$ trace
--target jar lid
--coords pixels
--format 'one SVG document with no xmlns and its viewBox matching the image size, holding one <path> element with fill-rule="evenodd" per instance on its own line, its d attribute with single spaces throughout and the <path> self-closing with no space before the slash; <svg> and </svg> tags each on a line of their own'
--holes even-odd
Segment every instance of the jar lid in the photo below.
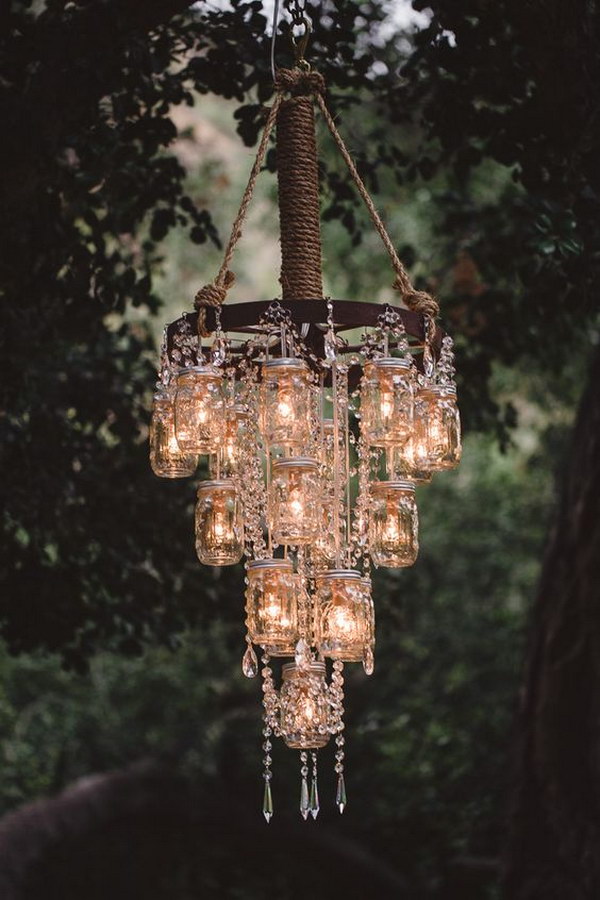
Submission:
<svg viewBox="0 0 600 900">
<path fill-rule="evenodd" d="M 415 486 L 413 482 L 408 480 L 398 480 L 396 481 L 381 481 L 371 482 L 371 489 L 378 490 L 388 488 L 396 490 L 403 490 L 411 492 L 415 492 Z"/>
<path fill-rule="evenodd" d="M 214 489 L 230 489 L 235 490 L 236 488 L 235 483 L 230 479 L 228 480 L 225 479 L 221 480 L 210 480 L 201 482 L 198 487 L 198 492 L 205 490 L 209 488 Z"/>
<path fill-rule="evenodd" d="M 287 678 L 292 677 L 297 674 L 302 674 L 304 671 L 314 675 L 325 676 L 326 672 L 326 667 L 324 662 L 317 661 L 313 661 L 305 667 L 299 667 L 295 662 L 285 663 L 282 667 L 282 674 L 283 678 Z"/>
<path fill-rule="evenodd" d="M 194 373 L 196 375 L 203 377 L 222 377 L 222 371 L 211 365 L 200 366 L 199 364 L 195 366 L 182 367 L 178 370 L 178 378 Z"/>
<path fill-rule="evenodd" d="M 302 358 L 279 357 L 262 362 L 263 369 L 275 369 L 279 368 L 284 369 L 308 371 L 308 365 Z"/>
<path fill-rule="evenodd" d="M 307 457 L 295 457 L 285 457 L 277 459 L 272 462 L 272 469 L 300 468 L 305 469 L 312 469 L 317 470 L 319 467 L 319 463 L 316 459 Z"/>
<path fill-rule="evenodd" d="M 293 569 L 292 561 L 288 559 L 276 559 L 272 558 L 270 559 L 266 559 L 252 560 L 247 563 L 247 567 L 248 571 L 253 570 L 253 571 L 263 569 L 277 569 L 289 571 Z"/>
<path fill-rule="evenodd" d="M 456 397 L 457 392 L 456 385 L 452 384 L 432 384 L 418 389 L 417 396 L 424 397 L 432 396 L 437 397 L 448 395 L 454 397 Z"/>
<path fill-rule="evenodd" d="M 372 366 L 378 368 L 402 369 L 407 370 L 412 368 L 412 361 L 401 357 L 383 357 L 370 360 L 365 364 L 365 368 Z"/>
<path fill-rule="evenodd" d="M 319 581 L 322 580 L 327 580 L 343 578 L 353 580 L 360 580 L 362 577 L 361 573 L 355 570 L 345 569 L 330 569 L 315 574 L 315 580 Z"/>
</svg>

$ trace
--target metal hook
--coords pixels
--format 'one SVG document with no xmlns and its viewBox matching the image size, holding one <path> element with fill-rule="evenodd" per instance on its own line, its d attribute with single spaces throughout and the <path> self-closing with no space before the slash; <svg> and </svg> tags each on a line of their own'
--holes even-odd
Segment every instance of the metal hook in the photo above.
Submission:
<svg viewBox="0 0 600 900">
<path fill-rule="evenodd" d="M 294 23 L 290 27 L 290 38 L 294 53 L 296 66 L 303 68 L 310 67 L 304 57 L 312 30 L 311 21 L 304 15 L 300 24 L 304 27 L 304 32 L 297 38 L 293 31 Z"/>
</svg>

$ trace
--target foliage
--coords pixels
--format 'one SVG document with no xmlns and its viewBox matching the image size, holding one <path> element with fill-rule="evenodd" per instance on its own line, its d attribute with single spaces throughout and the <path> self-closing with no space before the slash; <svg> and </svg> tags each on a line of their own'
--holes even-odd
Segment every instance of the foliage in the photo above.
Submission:
<svg viewBox="0 0 600 900">
<path fill-rule="evenodd" d="M 415 890 L 429 893 L 447 883 L 450 871 L 468 857 L 497 859 L 502 837 L 502 814 L 508 775 L 505 748 L 522 649 L 523 613 L 537 577 L 537 563 L 553 493 L 553 477 L 544 443 L 503 457 L 488 438 L 469 438 L 463 471 L 443 476 L 420 492 L 423 553 L 418 567 L 398 573 L 377 572 L 378 612 L 377 669 L 372 679 L 348 666 L 348 809 L 340 821 L 333 807 L 334 784 L 330 751 L 324 751 L 321 764 L 322 828 L 358 841 L 383 862 L 393 864 Z M 260 806 L 258 685 L 241 677 L 238 661 L 242 651 L 238 591 L 221 594 L 221 620 L 187 635 L 178 653 L 149 649 L 139 661 L 108 654 L 94 656 L 87 677 L 64 673 L 57 659 L 30 656 L 14 662 L 5 653 L 1 666 L 3 733 L 12 735 L 4 742 L 2 800 L 5 809 L 32 796 L 53 792 L 79 775 L 124 766 L 144 756 L 168 760 L 195 783 L 207 782 L 229 802 L 232 796 L 259 821 Z M 275 798 L 277 819 L 295 819 L 298 771 L 293 755 L 275 747 Z M 301 862 L 281 864 L 284 882 Z M 254 879 L 248 879 L 248 896 L 253 897 Z"/>
</svg>

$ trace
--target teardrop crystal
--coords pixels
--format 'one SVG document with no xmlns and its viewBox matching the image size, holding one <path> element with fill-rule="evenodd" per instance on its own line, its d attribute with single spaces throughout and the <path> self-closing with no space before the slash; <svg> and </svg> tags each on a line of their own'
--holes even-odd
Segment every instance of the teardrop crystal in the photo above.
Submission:
<svg viewBox="0 0 600 900">
<path fill-rule="evenodd" d="M 269 823 L 273 815 L 273 806 L 271 788 L 269 780 L 265 780 L 265 786 L 263 798 L 263 804 L 262 811 L 267 823 Z"/>
<path fill-rule="evenodd" d="M 242 662 L 242 670 L 244 675 L 248 678 L 252 678 L 256 676 L 258 671 L 258 660 L 255 652 L 252 646 L 249 644 L 244 654 Z"/>
<path fill-rule="evenodd" d="M 300 668 L 307 668 L 310 664 L 312 660 L 311 659 L 310 649 L 308 644 L 304 638 L 300 638 L 296 644 L 295 653 L 295 663 Z"/>
<path fill-rule="evenodd" d="M 309 794 L 307 780 L 303 776 L 301 786 L 300 809 L 301 816 L 306 820 L 308 816 L 309 812 L 309 807 L 310 803 L 309 798 Z"/>
<path fill-rule="evenodd" d="M 363 661 L 363 667 L 366 674 L 369 675 L 373 674 L 374 668 L 374 655 L 371 647 L 367 647 L 364 654 Z"/>
<path fill-rule="evenodd" d="M 338 778 L 336 794 L 336 804 L 338 807 L 340 814 L 342 814 L 347 804 L 347 798 L 344 777 L 341 773 Z"/>
<path fill-rule="evenodd" d="M 316 820 L 320 809 L 318 789 L 317 779 L 314 776 L 311 783 L 310 797 L 309 806 L 310 812 L 314 820 Z"/>
</svg>

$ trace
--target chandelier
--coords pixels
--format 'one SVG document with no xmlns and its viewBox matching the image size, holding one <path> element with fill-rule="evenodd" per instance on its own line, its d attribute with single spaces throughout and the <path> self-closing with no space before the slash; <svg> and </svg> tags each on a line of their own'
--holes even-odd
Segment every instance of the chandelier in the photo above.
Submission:
<svg viewBox="0 0 600 900">
<path fill-rule="evenodd" d="M 344 773 L 344 663 L 359 663 L 369 676 L 374 670 L 375 621 L 370 567 L 412 567 L 418 556 L 418 516 L 414 486 L 428 483 L 434 473 L 458 465 L 461 446 L 451 339 L 436 325 L 437 303 L 429 294 L 415 290 L 324 102 L 324 81 L 302 58 L 310 24 L 301 16 L 305 34 L 296 44 L 296 68 L 276 71 L 274 101 L 269 110 L 251 173 L 217 277 L 197 293 L 194 310 L 165 327 L 150 433 L 150 463 L 156 475 L 167 478 L 194 477 L 200 457 L 208 457 L 196 492 L 195 541 L 199 561 L 208 566 L 245 565 L 245 649 L 241 665 L 245 677 L 262 676 L 264 793 L 262 811 L 268 823 L 273 815 L 271 742 L 277 737 L 300 754 L 300 812 L 304 819 L 319 812 L 317 755 L 333 742 L 337 808 L 343 813 L 347 800 Z M 323 298 L 315 105 L 320 111 L 390 257 L 402 306 Z M 235 277 L 229 268 L 274 126 L 276 139 L 281 244 L 281 299 L 222 306 Z"/>
</svg>

